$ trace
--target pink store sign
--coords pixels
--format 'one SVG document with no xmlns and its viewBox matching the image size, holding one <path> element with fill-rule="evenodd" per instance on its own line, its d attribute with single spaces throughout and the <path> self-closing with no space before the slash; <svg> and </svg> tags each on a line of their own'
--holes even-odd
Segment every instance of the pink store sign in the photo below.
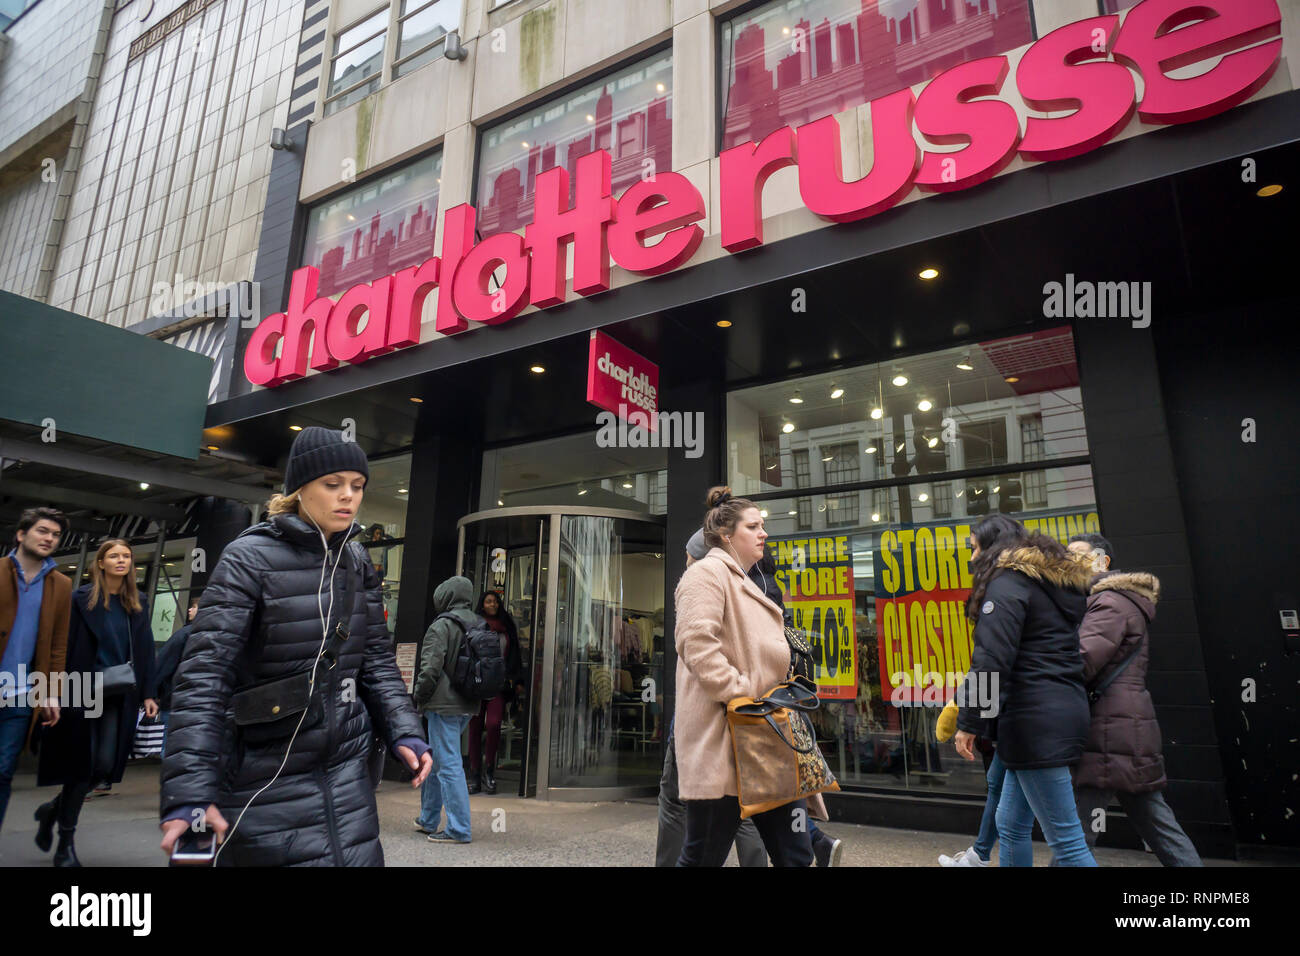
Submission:
<svg viewBox="0 0 1300 956">
<path fill-rule="evenodd" d="M 658 366 L 604 333 L 594 329 L 590 336 L 587 388 L 586 400 L 612 413 L 632 424 L 648 428 L 652 432 L 657 430 L 659 370 Z"/>
</svg>

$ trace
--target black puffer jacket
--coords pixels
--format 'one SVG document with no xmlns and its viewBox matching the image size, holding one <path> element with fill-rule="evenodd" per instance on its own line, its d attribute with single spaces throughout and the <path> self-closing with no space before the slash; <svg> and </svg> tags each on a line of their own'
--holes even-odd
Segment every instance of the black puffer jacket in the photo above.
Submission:
<svg viewBox="0 0 1300 956">
<path fill-rule="evenodd" d="M 172 709 L 162 773 L 162 816 L 183 806 L 216 804 L 232 827 L 248 800 L 271 780 L 284 757 L 287 739 L 277 744 L 254 744 L 235 731 L 230 697 L 239 688 L 310 669 L 322 644 L 321 612 L 330 605 L 330 570 L 335 594 L 331 622 L 338 621 L 348 573 L 361 576 L 351 619 L 351 634 L 332 670 L 322 670 L 325 706 L 319 720 L 305 719 L 279 779 L 253 802 L 218 859 L 222 865 L 383 865 L 377 811 L 366 766 L 372 726 L 367 707 L 387 722 L 381 733 L 391 747 L 399 737 L 424 735 L 397 668 L 385 623 L 378 578 L 359 548 L 346 542 L 361 526 L 334 535 L 329 542 L 329 571 L 321 571 L 327 558 L 318 532 L 297 515 L 283 514 L 249 529 L 227 547 L 205 590 L 173 688 Z"/>
<path fill-rule="evenodd" d="M 1068 766 L 1079 761 L 1089 730 L 1089 707 L 1083 681 L 1083 660 L 1079 652 L 1078 628 L 1086 609 L 1086 593 L 1091 573 L 1087 565 L 1071 556 L 1057 559 L 1032 546 L 1002 553 L 998 562 L 1000 570 L 988 584 L 974 629 L 972 660 L 964 688 L 968 705 L 959 709 L 958 729 L 996 740 L 997 752 L 1009 769 L 1022 770 Z M 998 707 L 994 721 L 979 718 L 983 698 L 971 688 L 985 687 L 991 702 L 992 687 L 997 687 Z"/>
</svg>

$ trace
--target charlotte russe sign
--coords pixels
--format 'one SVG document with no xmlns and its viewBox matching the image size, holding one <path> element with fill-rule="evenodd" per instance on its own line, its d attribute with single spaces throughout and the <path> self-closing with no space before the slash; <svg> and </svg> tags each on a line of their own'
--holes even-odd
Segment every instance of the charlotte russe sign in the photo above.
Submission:
<svg viewBox="0 0 1300 956">
<path fill-rule="evenodd" d="M 590 334 L 587 390 L 586 397 L 587 401 L 634 425 L 639 425 L 656 432 L 658 425 L 658 366 L 603 332 L 594 329 Z"/>
<path fill-rule="evenodd" d="M 986 182 L 1018 156 L 1034 161 L 1064 160 L 1100 147 L 1126 127 L 1135 112 L 1147 124 L 1177 124 L 1204 120 L 1236 106 L 1266 85 L 1281 60 L 1280 13 L 1275 0 L 1145 0 L 1130 10 L 1121 27 L 1119 15 L 1099 16 L 1068 24 L 1040 38 L 1023 54 L 1013 81 L 1020 97 L 1030 109 L 1064 115 L 1026 118 L 1023 130 L 1014 107 L 1001 97 L 1010 72 L 1007 55 L 991 56 L 960 64 L 937 75 L 917 94 L 906 88 L 870 101 L 874 164 L 867 176 L 846 183 L 842 174 L 839 125 L 833 115 L 722 152 L 717 212 L 722 248 L 733 254 L 763 244 L 762 189 L 771 173 L 796 165 L 801 200 L 812 213 L 835 223 L 853 222 L 889 210 L 915 187 L 932 192 L 958 191 Z M 497 233 L 475 243 L 476 208 L 466 203 L 445 210 L 441 257 L 347 289 L 336 302 L 317 295 L 318 269 L 304 266 L 293 274 L 287 310 L 262 320 L 244 351 L 244 374 L 256 385 L 271 386 L 418 344 L 424 301 L 437 287 L 436 330 L 444 335 L 507 322 L 529 305 L 544 308 L 565 302 L 566 246 L 573 245 L 573 292 L 584 297 L 610 289 L 610 259 L 629 272 L 654 277 L 687 263 L 704 238 L 705 201 L 696 187 L 681 173 L 664 172 L 630 186 L 617 200 L 611 196 L 611 157 L 599 149 L 577 160 L 572 205 L 568 170 L 554 167 L 536 176 L 534 218 L 520 233 Z M 1200 75 L 1176 79 L 1166 73 L 1223 57 Z M 505 280 L 490 291 L 488 279 L 504 265 Z M 960 145 L 957 151 L 933 151 L 929 145 Z M 1140 102 L 1131 68 L 1143 78 Z M 925 142 L 914 139 L 913 122 Z"/>
</svg>

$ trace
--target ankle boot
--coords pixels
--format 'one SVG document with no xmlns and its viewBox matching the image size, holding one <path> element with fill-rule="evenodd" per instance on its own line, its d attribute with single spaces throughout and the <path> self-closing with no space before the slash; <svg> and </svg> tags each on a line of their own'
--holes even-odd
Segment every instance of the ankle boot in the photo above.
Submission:
<svg viewBox="0 0 1300 956">
<path fill-rule="evenodd" d="M 471 770 L 467 777 L 467 785 L 468 793 L 472 795 L 480 793 L 481 789 L 480 776 L 478 772 Z"/>
<path fill-rule="evenodd" d="M 75 853 L 74 840 L 75 830 L 68 830 L 60 829 L 58 845 L 52 862 L 55 867 L 81 867 L 82 865 Z"/>
<path fill-rule="evenodd" d="M 54 825 L 57 819 L 59 805 L 57 796 L 55 799 L 38 806 L 33 818 L 38 822 L 38 827 L 35 837 L 35 843 L 42 852 L 48 852 L 52 846 Z"/>
<path fill-rule="evenodd" d="M 497 793 L 497 784 L 495 778 L 495 767 L 490 764 L 484 766 L 483 773 L 483 788 L 484 792 L 491 795 Z"/>
</svg>

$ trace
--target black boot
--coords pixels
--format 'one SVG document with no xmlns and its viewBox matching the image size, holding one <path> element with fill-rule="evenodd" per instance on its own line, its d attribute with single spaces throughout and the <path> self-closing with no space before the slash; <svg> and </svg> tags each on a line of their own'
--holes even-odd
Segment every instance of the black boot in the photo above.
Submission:
<svg viewBox="0 0 1300 956">
<path fill-rule="evenodd" d="M 480 793 L 481 789 L 480 778 L 479 774 L 471 770 L 467 778 L 467 785 L 468 793 L 472 795 Z"/>
<path fill-rule="evenodd" d="M 54 867 L 81 867 L 82 865 L 75 853 L 74 840 L 75 830 L 68 830 L 60 829 L 58 846 L 55 853 L 53 863 Z"/>
<path fill-rule="evenodd" d="M 495 767 L 489 764 L 484 766 L 483 773 L 483 790 L 488 794 L 493 795 L 497 793 L 497 785 L 494 774 L 495 772 Z"/>
<path fill-rule="evenodd" d="M 35 836 L 35 843 L 42 852 L 48 852 L 52 846 L 53 838 L 53 828 L 57 818 L 60 801 L 56 798 L 39 806 L 35 812 L 34 818 L 38 823 L 38 829 Z"/>
</svg>

